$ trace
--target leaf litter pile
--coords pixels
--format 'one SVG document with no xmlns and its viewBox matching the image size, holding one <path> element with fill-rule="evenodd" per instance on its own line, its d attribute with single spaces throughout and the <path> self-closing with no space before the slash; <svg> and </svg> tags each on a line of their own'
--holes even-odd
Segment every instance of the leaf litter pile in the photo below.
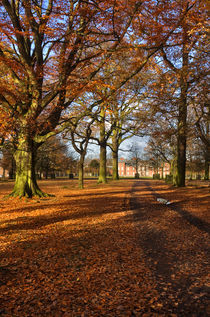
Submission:
<svg viewBox="0 0 210 317">
<path fill-rule="evenodd" d="M 12 198 L 6 200 L 2 197 L 11 191 L 12 183 L 0 184 L 0 244 L 1 248 L 0 263 L 0 316 L 7 316 L 133 316 L 208 316 L 208 292 L 209 288 L 208 271 L 209 220 L 207 214 L 209 206 L 209 186 L 188 186 L 179 190 L 160 181 L 138 180 L 123 180 L 102 185 L 95 185 L 95 181 L 86 181 L 85 189 L 81 191 L 77 190 L 75 180 L 53 180 L 40 182 L 42 190 L 57 195 L 54 197 L 32 200 Z M 165 206 L 159 202 L 158 198 L 165 199 L 171 203 Z"/>
</svg>

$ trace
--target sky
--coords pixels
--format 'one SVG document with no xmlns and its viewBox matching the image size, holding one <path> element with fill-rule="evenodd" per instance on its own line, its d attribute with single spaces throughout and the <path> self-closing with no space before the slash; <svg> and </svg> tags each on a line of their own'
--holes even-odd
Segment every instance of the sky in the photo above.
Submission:
<svg viewBox="0 0 210 317">
<path fill-rule="evenodd" d="M 131 152 L 128 150 L 131 148 L 132 144 L 136 143 L 138 145 L 139 149 L 143 151 L 144 147 L 145 147 L 147 142 L 147 138 L 145 137 L 140 137 L 134 136 L 122 143 L 121 148 L 121 150 L 119 150 L 119 158 L 129 158 Z M 99 147 L 100 146 L 91 144 L 88 148 L 87 158 L 92 158 L 90 159 L 99 158 Z M 111 151 L 108 147 L 107 149 L 107 157 L 110 157 L 111 155 Z"/>
</svg>

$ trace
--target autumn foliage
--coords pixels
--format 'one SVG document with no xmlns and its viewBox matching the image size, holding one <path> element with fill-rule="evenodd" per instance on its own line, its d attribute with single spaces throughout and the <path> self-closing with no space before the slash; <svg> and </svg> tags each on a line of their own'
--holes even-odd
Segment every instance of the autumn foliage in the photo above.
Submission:
<svg viewBox="0 0 210 317">
<path fill-rule="evenodd" d="M 149 72 L 154 71 L 158 74 L 158 60 L 164 58 L 165 65 L 164 70 L 173 65 L 172 72 L 176 69 L 178 88 L 181 92 L 178 103 L 179 111 L 177 146 L 177 177 L 179 185 L 184 185 L 186 136 L 187 98 L 189 80 L 194 76 L 195 68 L 190 69 L 191 61 L 188 54 L 196 55 L 199 42 L 199 50 L 202 37 L 206 27 L 206 3 L 199 1 L 138 1 L 134 0 L 102 1 L 98 2 L 90 0 L 86 1 L 81 0 L 75 1 L 18 1 L 0 0 L 1 15 L 0 24 L 0 68 L 1 72 L 0 99 L 0 132 L 1 144 L 10 142 L 14 148 L 14 156 L 16 163 L 16 181 L 12 196 L 46 196 L 37 185 L 35 174 L 35 167 L 38 148 L 51 136 L 65 129 L 75 116 L 75 106 L 79 107 L 79 113 L 91 117 L 91 112 L 98 106 L 106 105 L 117 92 L 140 73 L 144 71 Z M 107 70 L 107 65 L 115 65 L 109 76 L 113 74 L 116 80 L 107 81 L 105 74 Z M 88 99 L 91 93 L 94 96 L 91 103 L 85 102 L 81 105 L 81 98 Z M 100 97 L 94 98 L 100 90 Z"/>
<path fill-rule="evenodd" d="M 184 315 L 207 316 L 208 266 L 207 256 L 209 227 L 207 219 L 209 188 L 192 186 L 185 189 L 173 189 L 162 182 L 150 181 L 136 181 L 130 180 L 114 182 L 104 185 L 96 186 L 94 181 L 86 181 L 86 188 L 81 192 L 76 189 L 76 181 L 42 181 L 43 190 L 55 193 L 57 197 L 26 200 L 11 197 L 9 201 L 1 201 L 0 220 L 1 245 L 0 280 L 0 311 L 2 316 L 137 316 L 177 316 Z M 11 184 L 5 184 L 1 189 L 1 197 L 11 191 Z M 166 206 L 157 201 L 158 196 L 170 201 L 171 205 Z"/>
<path fill-rule="evenodd" d="M 107 182 L 106 173 L 106 153 L 108 145 L 113 153 L 113 179 L 118 179 L 118 152 L 122 142 L 133 135 L 150 135 L 147 154 L 159 163 L 160 156 L 172 166 L 174 185 L 185 187 L 186 152 L 196 138 L 200 140 L 205 158 L 205 178 L 209 179 L 209 115 L 207 77 L 208 73 L 207 52 L 207 1 L 193 0 L 141 0 L 108 0 L 104 1 L 86 0 L 0 0 L 0 149 L 4 155 L 2 167 L 10 166 L 11 172 L 16 174 L 15 182 L 0 182 L 0 315 L 5 317 L 40 316 L 122 317 L 127 316 L 208 316 L 208 268 L 207 253 L 209 245 L 209 221 L 207 213 L 209 206 L 209 182 L 187 183 L 187 188 L 176 188 L 161 181 L 127 179 Z M 38 180 L 37 174 L 47 173 L 61 167 L 72 174 L 73 162 L 64 143 L 59 141 L 61 134 L 65 141 L 70 141 L 79 156 L 79 186 L 84 191 L 78 191 L 76 180 Z M 84 162 L 90 140 L 100 146 L 99 177 L 97 186 L 94 180 L 84 180 L 83 173 Z M 14 158 L 9 166 L 8 161 L 11 154 Z"/>
</svg>

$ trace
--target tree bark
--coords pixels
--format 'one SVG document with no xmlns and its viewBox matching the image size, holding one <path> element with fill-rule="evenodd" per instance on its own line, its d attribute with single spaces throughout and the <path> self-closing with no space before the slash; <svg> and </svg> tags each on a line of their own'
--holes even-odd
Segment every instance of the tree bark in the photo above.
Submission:
<svg viewBox="0 0 210 317">
<path fill-rule="evenodd" d="M 112 157 L 113 163 L 113 177 L 112 175 L 113 180 L 119 180 L 118 165 L 118 152 L 113 151 Z"/>
<path fill-rule="evenodd" d="M 188 84 L 187 80 L 188 76 L 188 66 L 189 62 L 188 49 L 188 34 L 185 25 L 183 29 L 184 31 L 183 37 L 182 60 L 182 69 L 180 73 L 180 91 L 181 89 L 180 98 L 178 113 L 178 124 L 177 147 L 177 165 L 176 182 L 176 186 L 181 187 L 185 187 L 186 158 L 186 152 L 187 130 L 187 104 Z"/>
<path fill-rule="evenodd" d="M 210 154 L 209 133 L 210 117 L 210 107 L 208 107 L 208 111 L 206 125 L 206 137 L 201 137 L 201 140 L 205 139 L 206 142 L 204 142 L 205 149 L 204 156 L 205 161 L 204 165 L 205 173 L 204 178 L 205 180 L 209 180 L 209 168 L 210 158 Z"/>
<path fill-rule="evenodd" d="M 118 165 L 118 144 L 116 132 L 114 131 L 112 139 L 112 160 L 113 170 L 113 174 L 112 176 L 113 180 L 119 180 Z"/>
<path fill-rule="evenodd" d="M 161 178 L 164 179 L 164 166 L 162 166 L 161 169 L 162 174 Z M 164 164 L 164 163 L 163 162 L 163 164 Z"/>
<path fill-rule="evenodd" d="M 177 147 L 177 165 L 176 182 L 176 186 L 180 187 L 184 187 L 185 185 L 186 160 L 186 150 L 187 128 L 187 84 L 185 80 L 181 80 L 181 94 L 179 107 L 178 122 L 178 126 Z"/>
<path fill-rule="evenodd" d="M 84 157 L 85 157 L 84 155 L 80 155 L 79 165 L 78 176 L 78 185 L 79 189 L 83 189 L 84 187 Z"/>
<path fill-rule="evenodd" d="M 101 143 L 100 146 L 100 163 L 99 172 L 98 183 L 105 183 L 107 182 L 106 175 L 106 141 L 105 143 Z"/>
<path fill-rule="evenodd" d="M 205 153 L 205 161 L 204 165 L 205 163 L 204 167 L 205 171 L 204 178 L 205 180 L 209 180 L 209 169 L 210 153 L 210 149 L 207 145 Z"/>
<path fill-rule="evenodd" d="M 36 150 L 33 141 L 27 141 L 30 139 L 26 137 L 28 136 L 23 136 L 20 140 L 17 148 L 14 154 L 14 158 L 16 163 L 16 176 L 14 188 L 10 196 L 17 197 L 28 197 L 30 198 L 34 196 L 44 197 L 49 195 L 42 192 L 38 185 L 36 180 L 35 169 Z"/>
<path fill-rule="evenodd" d="M 99 172 L 98 183 L 105 183 L 107 182 L 106 175 L 106 145 L 105 126 L 105 111 L 103 107 L 102 107 L 100 115 L 101 116 L 100 129 L 100 137 L 99 141 L 100 147 L 100 161 Z"/>
</svg>

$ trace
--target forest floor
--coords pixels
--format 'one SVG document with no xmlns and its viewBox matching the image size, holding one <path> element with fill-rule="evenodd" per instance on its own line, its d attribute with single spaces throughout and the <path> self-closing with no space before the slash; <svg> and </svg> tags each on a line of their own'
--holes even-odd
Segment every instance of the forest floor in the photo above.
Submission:
<svg viewBox="0 0 210 317">
<path fill-rule="evenodd" d="M 145 180 L 122 180 L 104 185 L 96 185 L 96 180 L 87 180 L 83 191 L 77 190 L 77 180 L 52 180 L 39 182 L 42 190 L 57 196 L 43 199 L 23 199 L 11 198 L 6 200 L 2 197 L 11 191 L 13 183 L 0 183 L 0 315 L 13 317 L 20 316 L 74 317 L 145 316 L 208 316 L 208 295 L 210 283 L 208 279 L 209 217 L 208 211 L 210 203 L 208 183 L 198 183 L 190 184 L 185 188 L 175 188 L 161 181 Z M 168 205 L 158 202 L 157 198 L 163 198 L 169 201 Z"/>
</svg>

